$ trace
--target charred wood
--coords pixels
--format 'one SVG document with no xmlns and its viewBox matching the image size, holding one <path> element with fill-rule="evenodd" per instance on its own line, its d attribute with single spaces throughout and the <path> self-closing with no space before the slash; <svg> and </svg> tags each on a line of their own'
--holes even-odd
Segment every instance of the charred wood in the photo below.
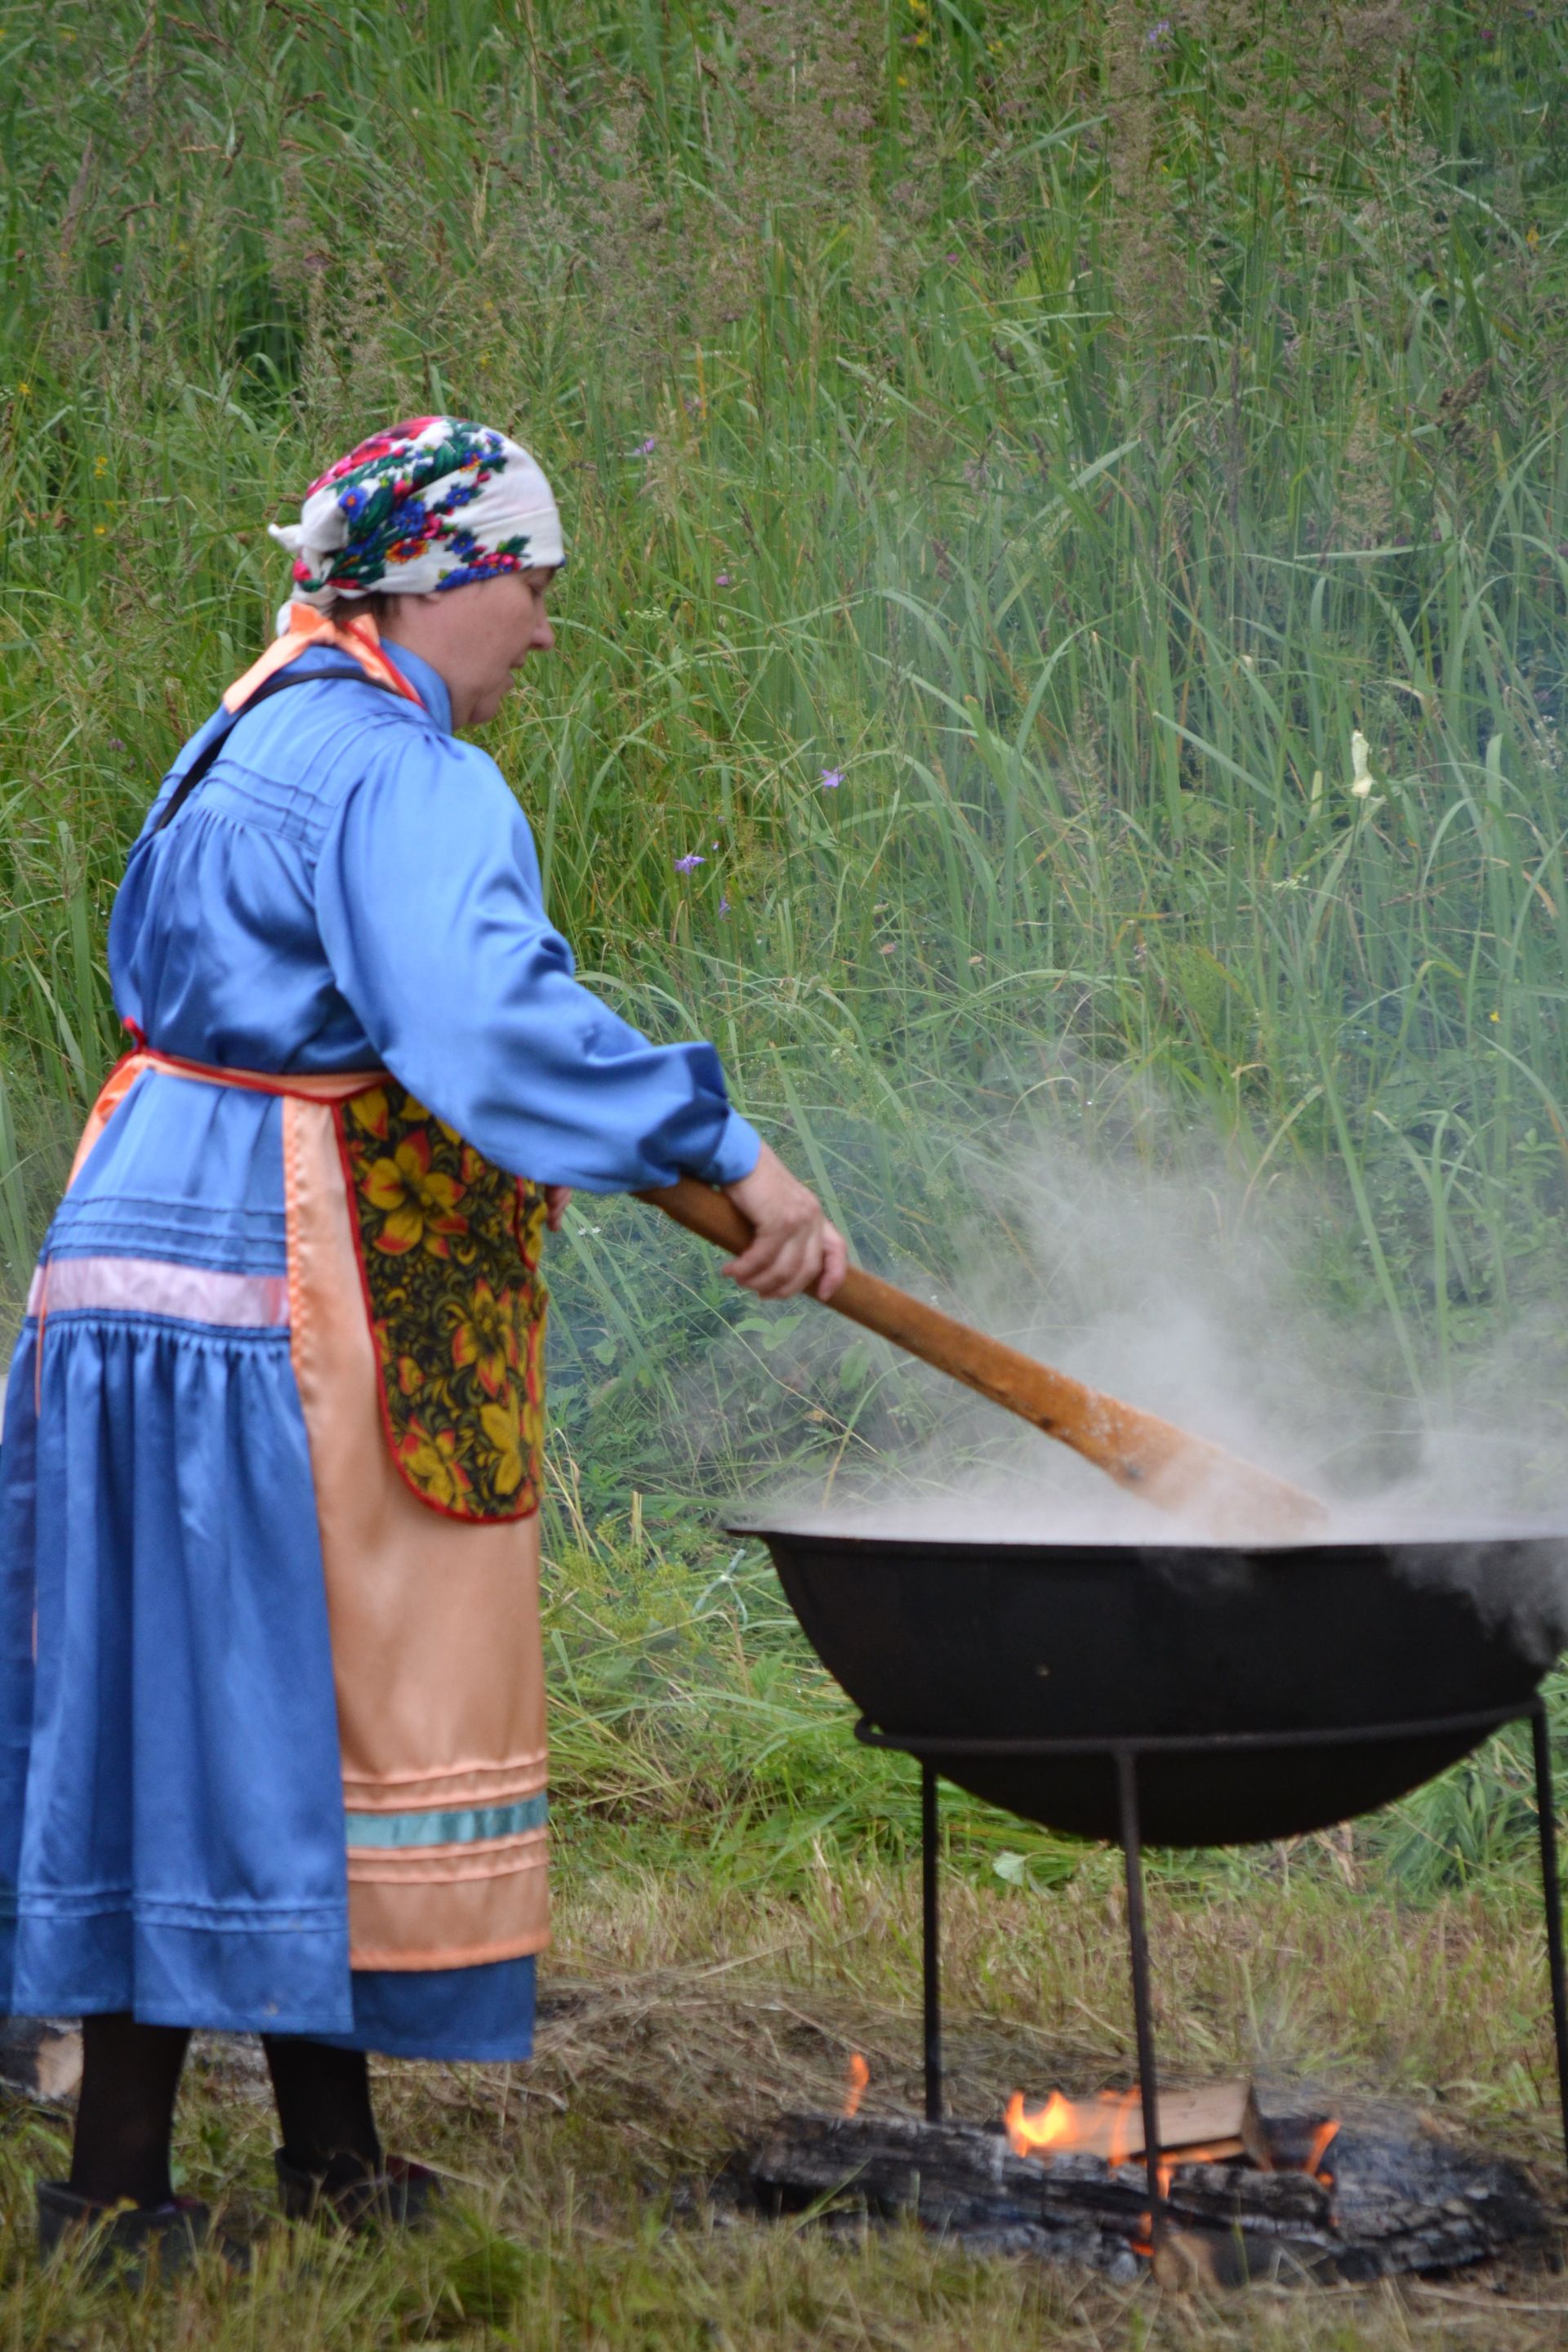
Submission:
<svg viewBox="0 0 1568 2352">
<path fill-rule="evenodd" d="M 1290 2169 L 1260 2170 L 1247 2161 L 1183 2164 L 1173 2152 L 1156 2271 L 1173 2284 L 1201 2279 L 1222 2284 L 1292 2273 L 1356 2279 L 1454 2269 L 1542 2237 L 1546 2217 L 1521 2170 L 1416 2135 L 1343 2131 L 1334 2144 L 1334 2174 L 1329 2181 Z M 1147 2242 L 1150 2200 L 1142 2163 L 1112 2167 L 1091 2154 L 1016 2157 L 1001 2130 L 894 2116 L 785 2114 L 743 2161 L 748 2202 L 772 2214 L 821 2209 L 826 2219 L 909 2219 L 984 2249 L 1079 2261 L 1126 2275 Z"/>
</svg>

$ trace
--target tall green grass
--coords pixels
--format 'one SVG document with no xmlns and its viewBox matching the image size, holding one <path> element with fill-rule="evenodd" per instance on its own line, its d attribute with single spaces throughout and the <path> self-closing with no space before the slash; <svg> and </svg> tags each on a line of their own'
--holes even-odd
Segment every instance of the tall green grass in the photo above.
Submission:
<svg viewBox="0 0 1568 2352">
<path fill-rule="evenodd" d="M 561 484 L 575 555 L 560 593 L 563 647 L 491 736 L 537 824 L 554 911 L 598 984 L 653 1029 L 713 1034 L 749 1108 L 845 1212 L 862 1244 L 942 1268 L 973 1178 L 1051 1099 L 1093 1137 L 1100 1071 L 1140 1072 L 1264 1186 L 1289 1171 L 1321 1197 L 1323 1295 L 1380 1327 L 1393 1393 L 1446 1401 L 1500 1325 L 1561 1292 L 1564 1199 L 1563 607 L 1568 553 L 1563 415 L 1563 25 L 1548 12 L 1194 10 L 1058 5 L 773 6 L 447 1 L 416 9 L 1 7 L 0 438 L 5 654 L 0 683 L 0 1230 L 13 1302 L 114 1031 L 99 963 L 102 920 L 128 838 L 174 748 L 264 636 L 282 574 L 264 531 L 328 456 L 389 415 L 441 401 L 522 432 Z M 578 1219 L 561 1271 L 555 1391 L 575 1453 L 647 1482 L 670 1361 L 701 1354 L 717 1296 L 692 1257 L 684 1295 L 635 1213 Z M 1352 794 L 1355 730 L 1368 742 L 1371 795 Z"/>
<path fill-rule="evenodd" d="M 574 552 L 557 597 L 562 644 L 489 736 L 536 824 L 552 908 L 595 984 L 655 1033 L 712 1034 L 745 1105 L 877 1256 L 943 1276 L 1006 1159 L 1052 1133 L 1177 1176 L 1214 1138 L 1260 1218 L 1277 1184 L 1311 1203 L 1315 1306 L 1369 1337 L 1393 1427 L 1464 1411 L 1504 1334 L 1552 1322 L 1568 1270 L 1562 689 L 1568 535 L 1564 390 L 1564 24 L 1551 10 L 1131 5 L 1128 0 L 782 0 L 212 6 L 199 12 L 0 4 L 0 1246 L 13 1318 L 83 1109 L 116 1045 L 100 937 L 125 848 L 174 751 L 267 635 L 283 570 L 265 533 L 321 464 L 374 423 L 441 403 L 518 431 L 559 483 Z M 638 1490 L 653 1524 L 694 1488 L 895 1449 L 931 1426 L 929 1400 L 871 1354 L 808 1360 L 636 1206 L 580 1202 L 556 1256 L 552 1370 L 560 1507 L 587 1525 Z M 702 1446 L 687 1436 L 707 1366 Z"/>
</svg>

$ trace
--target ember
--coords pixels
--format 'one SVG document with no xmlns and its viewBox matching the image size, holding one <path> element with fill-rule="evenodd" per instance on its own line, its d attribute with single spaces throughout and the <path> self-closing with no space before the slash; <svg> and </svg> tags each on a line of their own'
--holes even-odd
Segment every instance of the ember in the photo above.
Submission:
<svg viewBox="0 0 1568 2352">
<path fill-rule="evenodd" d="M 1333 2175 L 1319 2168 L 1322 2159 L 1340 2129 L 1337 2120 L 1326 2120 L 1316 2131 L 1307 2157 L 1300 2168 L 1310 2174 L 1325 2186 L 1331 2185 Z"/>
</svg>

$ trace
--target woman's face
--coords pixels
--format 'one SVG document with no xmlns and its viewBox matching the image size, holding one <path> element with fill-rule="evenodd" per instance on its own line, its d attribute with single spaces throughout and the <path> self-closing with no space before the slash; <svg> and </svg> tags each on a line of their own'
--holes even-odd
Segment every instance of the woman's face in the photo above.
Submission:
<svg viewBox="0 0 1568 2352">
<path fill-rule="evenodd" d="M 545 608 L 545 597 L 553 576 L 552 569 L 543 567 L 525 572 L 508 572 L 451 589 L 391 599 L 380 633 L 426 659 L 444 679 L 451 697 L 454 729 L 480 726 L 495 716 L 529 654 L 551 650 L 555 643 Z"/>
</svg>

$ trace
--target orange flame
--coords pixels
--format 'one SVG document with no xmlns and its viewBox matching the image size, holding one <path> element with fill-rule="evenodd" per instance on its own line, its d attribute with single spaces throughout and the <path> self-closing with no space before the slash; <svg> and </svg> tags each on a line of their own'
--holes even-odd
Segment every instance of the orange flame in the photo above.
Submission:
<svg viewBox="0 0 1568 2352">
<path fill-rule="evenodd" d="M 1079 2136 L 1072 2105 L 1058 2092 L 1053 2092 L 1045 2106 L 1029 2115 L 1025 2109 L 1023 2094 L 1016 2090 L 1009 2100 L 1003 2122 L 1013 2152 L 1021 2157 L 1041 2154 L 1060 2147 L 1070 2147 Z"/>
<path fill-rule="evenodd" d="M 865 2058 L 859 2052 L 853 2052 L 849 2058 L 847 2069 L 847 2089 L 842 2110 L 843 2116 L 847 2119 L 855 2116 L 858 2110 L 862 2096 L 869 2080 L 869 2067 Z"/>
<path fill-rule="evenodd" d="M 1305 2172 L 1317 2178 L 1321 2185 L 1332 2186 L 1332 2176 L 1319 2169 L 1322 2159 L 1340 2129 L 1339 2119 L 1330 2119 L 1319 2126 L 1301 2168 Z"/>
<path fill-rule="evenodd" d="M 1079 2149 L 1100 2156 L 1112 2168 L 1127 2161 L 1132 2140 L 1131 2124 L 1140 2111 L 1141 2095 L 1136 2086 L 1125 2095 L 1103 2094 L 1093 2101 L 1074 2102 L 1053 2091 L 1044 2106 L 1026 2111 L 1022 2092 L 1014 2092 L 1005 2111 L 1004 2126 L 1015 2155 L 1046 2157 L 1058 2149 Z"/>
</svg>

